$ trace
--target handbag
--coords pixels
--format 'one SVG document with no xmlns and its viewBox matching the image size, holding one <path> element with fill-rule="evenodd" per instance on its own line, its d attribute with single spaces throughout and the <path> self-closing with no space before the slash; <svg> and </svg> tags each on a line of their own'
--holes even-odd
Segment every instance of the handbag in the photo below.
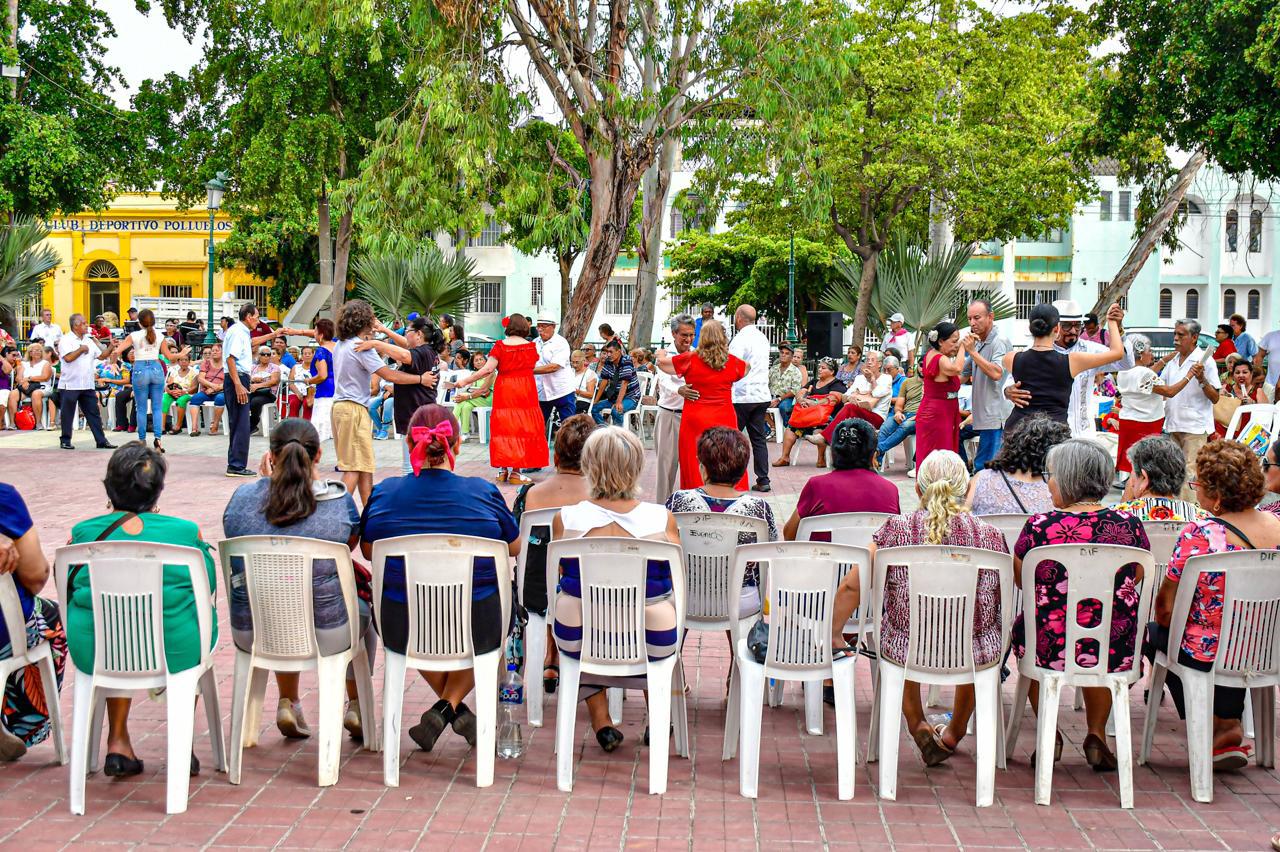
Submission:
<svg viewBox="0 0 1280 852">
<path fill-rule="evenodd" d="M 789 422 L 789 427 L 799 429 L 821 427 L 829 421 L 834 410 L 834 405 L 828 403 L 814 406 L 798 406 L 793 409 Z"/>
<path fill-rule="evenodd" d="M 1224 429 L 1229 426 L 1237 408 L 1244 404 L 1244 401 L 1234 397 L 1230 397 L 1225 394 L 1220 394 L 1218 401 L 1213 404 L 1213 414 L 1215 422 Z"/>
</svg>

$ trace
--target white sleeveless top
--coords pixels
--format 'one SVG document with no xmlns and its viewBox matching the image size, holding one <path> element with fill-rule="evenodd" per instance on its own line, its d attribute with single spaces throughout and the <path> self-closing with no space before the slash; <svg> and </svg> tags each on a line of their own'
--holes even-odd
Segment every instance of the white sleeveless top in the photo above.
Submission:
<svg viewBox="0 0 1280 852">
<path fill-rule="evenodd" d="M 654 503 L 641 502 L 629 512 L 622 513 L 607 509 L 589 501 L 585 501 L 561 509 L 560 516 L 566 538 L 579 538 L 598 528 L 616 524 L 635 538 L 665 539 L 669 514 L 664 506 Z"/>
<path fill-rule="evenodd" d="M 144 361 L 159 360 L 160 354 L 160 346 L 164 336 L 153 328 L 156 343 L 148 343 L 145 329 L 130 333 L 135 362 Z"/>
</svg>

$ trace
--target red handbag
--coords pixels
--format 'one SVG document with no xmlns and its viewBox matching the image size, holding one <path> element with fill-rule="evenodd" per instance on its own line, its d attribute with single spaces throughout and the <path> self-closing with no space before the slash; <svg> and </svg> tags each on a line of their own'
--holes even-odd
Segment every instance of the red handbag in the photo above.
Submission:
<svg viewBox="0 0 1280 852">
<path fill-rule="evenodd" d="M 19 430 L 29 431 L 34 429 L 36 425 L 36 418 L 32 411 L 28 408 L 22 408 L 16 412 L 14 418 L 15 424 Z"/>
<path fill-rule="evenodd" d="M 793 409 L 789 422 L 789 427 L 798 429 L 819 427 L 825 425 L 831 417 L 835 407 L 832 403 L 812 406 L 798 406 Z"/>
</svg>

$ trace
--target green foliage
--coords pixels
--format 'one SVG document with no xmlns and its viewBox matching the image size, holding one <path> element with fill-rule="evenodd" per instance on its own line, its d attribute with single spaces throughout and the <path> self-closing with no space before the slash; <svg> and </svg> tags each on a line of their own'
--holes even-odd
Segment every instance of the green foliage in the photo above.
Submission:
<svg viewBox="0 0 1280 852">
<path fill-rule="evenodd" d="M 415 311 L 425 316 L 438 316 L 443 313 L 462 314 L 478 283 L 473 273 L 475 261 L 469 257 L 456 255 L 446 259 L 435 243 L 425 243 L 413 254 L 385 253 L 362 255 L 353 264 L 357 281 L 355 296 L 369 302 L 384 321 L 399 319 Z"/>
<path fill-rule="evenodd" d="M 318 280 L 318 241 L 313 231 L 296 226 L 282 217 L 264 218 L 252 213 L 244 213 L 227 239 L 217 244 L 218 266 L 239 266 L 261 279 L 273 281 L 269 294 L 269 303 L 282 310 L 291 306 L 307 285 Z"/>
<path fill-rule="evenodd" d="M 15 216 L 8 224 L 0 226 L 0 312 L 11 317 L 15 312 L 17 303 L 43 285 L 47 276 L 59 264 L 60 259 L 55 249 L 49 244 L 40 245 L 50 233 L 39 220 L 23 215 Z"/>
<path fill-rule="evenodd" d="M 725 306 L 731 311 L 741 304 L 751 304 L 776 323 L 786 322 L 787 313 L 789 238 L 755 233 L 744 227 L 717 234 L 691 233 L 669 249 L 674 273 L 661 282 L 664 287 L 687 304 L 706 302 Z M 807 311 L 819 309 L 823 294 L 839 283 L 838 263 L 848 255 L 843 248 L 798 237 L 795 242 L 795 268 L 796 314 L 799 324 L 803 327 Z"/>
</svg>

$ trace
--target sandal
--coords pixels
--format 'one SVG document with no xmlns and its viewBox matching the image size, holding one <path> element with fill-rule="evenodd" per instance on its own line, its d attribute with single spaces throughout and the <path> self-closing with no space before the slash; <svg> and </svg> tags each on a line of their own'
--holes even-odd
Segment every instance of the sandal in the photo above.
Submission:
<svg viewBox="0 0 1280 852">
<path fill-rule="evenodd" d="M 1085 739 L 1082 746 L 1087 762 L 1096 772 L 1111 772 L 1117 770 L 1118 762 L 1116 757 L 1103 739 L 1094 734 L 1089 734 Z"/>
<path fill-rule="evenodd" d="M 780 457 L 780 458 L 774 461 L 771 466 L 776 467 L 781 467 L 790 466 L 790 460 L 784 457 Z"/>
<path fill-rule="evenodd" d="M 508 482 L 508 469 L 504 468 L 499 471 L 496 477 L 497 482 Z"/>
<path fill-rule="evenodd" d="M 1239 771 L 1247 767 L 1249 760 L 1249 754 L 1244 745 L 1217 749 L 1213 750 L 1213 772 Z"/>
<path fill-rule="evenodd" d="M 543 682 L 544 693 L 548 695 L 555 694 L 558 686 L 559 674 L 559 666 L 555 664 L 544 665 Z M 546 672 L 553 671 L 555 675 L 548 677 Z"/>
<path fill-rule="evenodd" d="M 827 467 L 827 463 L 824 459 L 816 461 L 815 467 L 819 469 L 823 469 Z"/>
<path fill-rule="evenodd" d="M 193 437 L 201 435 L 201 431 L 197 429 L 197 430 L 191 432 L 189 435 Z"/>
<path fill-rule="evenodd" d="M 918 730 L 913 733 L 913 738 L 920 751 L 926 767 L 933 767 L 941 764 L 955 754 L 955 749 L 948 748 L 941 740 L 938 729 L 946 726 L 940 725 L 930 730 Z"/>
</svg>

